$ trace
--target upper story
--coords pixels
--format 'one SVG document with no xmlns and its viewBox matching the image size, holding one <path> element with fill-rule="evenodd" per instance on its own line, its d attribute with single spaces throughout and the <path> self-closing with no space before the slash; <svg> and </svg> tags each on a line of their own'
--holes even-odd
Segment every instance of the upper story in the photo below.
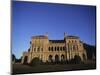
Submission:
<svg viewBox="0 0 100 75">
<path fill-rule="evenodd" d="M 81 42 L 79 37 L 77 36 L 70 36 L 65 33 L 64 34 L 64 39 L 58 40 L 49 40 L 47 33 L 46 35 L 44 35 L 32 36 L 32 38 L 30 44 L 30 51 L 33 52 L 41 52 L 54 51 L 59 51 L 72 50 L 84 50 L 83 45 L 83 43 Z"/>
</svg>

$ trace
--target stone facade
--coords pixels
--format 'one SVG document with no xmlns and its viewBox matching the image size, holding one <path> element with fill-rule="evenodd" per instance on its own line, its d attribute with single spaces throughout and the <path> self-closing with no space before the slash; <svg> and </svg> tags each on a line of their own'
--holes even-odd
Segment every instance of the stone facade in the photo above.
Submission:
<svg viewBox="0 0 100 75">
<path fill-rule="evenodd" d="M 74 58 L 75 55 L 81 56 L 80 57 L 82 61 L 87 60 L 87 55 L 85 50 L 83 46 L 83 44 L 80 40 L 79 37 L 75 36 L 67 36 L 65 32 L 64 34 L 64 39 L 60 40 L 50 40 L 48 39 L 48 35 L 46 34 L 47 35 L 32 36 L 31 42 L 30 43 L 30 47 L 28 51 L 29 52 L 23 52 L 22 61 L 23 64 L 26 60 L 27 63 L 30 63 L 32 60 L 33 59 L 36 57 L 37 57 L 44 62 L 49 61 L 47 62 L 56 61 L 60 61 L 69 60 L 73 58 Z"/>
</svg>

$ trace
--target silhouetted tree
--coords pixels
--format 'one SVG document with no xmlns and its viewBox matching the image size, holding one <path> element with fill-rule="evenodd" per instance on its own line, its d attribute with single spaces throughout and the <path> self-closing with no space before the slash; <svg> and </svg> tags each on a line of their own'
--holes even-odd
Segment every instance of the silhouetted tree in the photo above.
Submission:
<svg viewBox="0 0 100 75">
<path fill-rule="evenodd" d="M 72 58 L 69 62 L 69 64 L 75 64 L 75 57 L 74 59 Z"/>
<path fill-rule="evenodd" d="M 75 64 L 77 64 L 81 63 L 81 60 L 80 56 L 76 55 L 75 55 L 73 60 Z"/>
<path fill-rule="evenodd" d="M 88 59 L 92 60 L 94 55 L 95 58 L 96 56 L 96 46 L 89 45 L 85 43 L 83 45 L 86 50 L 87 56 Z"/>
<path fill-rule="evenodd" d="M 12 62 L 15 62 L 16 60 L 16 58 L 14 54 L 12 54 Z"/>
<path fill-rule="evenodd" d="M 20 59 L 16 59 L 17 64 L 18 63 L 21 63 L 22 57 L 18 58 Z"/>
<path fill-rule="evenodd" d="M 35 58 L 31 61 L 30 65 L 33 66 L 37 65 L 42 64 L 42 60 L 40 60 L 40 59 L 36 57 L 37 58 Z"/>
</svg>

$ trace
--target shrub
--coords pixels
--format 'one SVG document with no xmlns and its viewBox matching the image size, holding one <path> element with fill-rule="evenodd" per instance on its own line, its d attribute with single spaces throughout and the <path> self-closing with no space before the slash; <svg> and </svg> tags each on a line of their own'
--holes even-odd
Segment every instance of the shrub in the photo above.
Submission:
<svg viewBox="0 0 100 75">
<path fill-rule="evenodd" d="M 38 65 L 43 63 L 41 59 L 40 61 L 40 59 L 36 57 L 36 58 L 33 59 L 30 64 L 32 66 Z"/>
<path fill-rule="evenodd" d="M 75 64 L 78 64 L 82 62 L 80 56 L 76 55 L 75 55 L 73 60 Z"/>
</svg>

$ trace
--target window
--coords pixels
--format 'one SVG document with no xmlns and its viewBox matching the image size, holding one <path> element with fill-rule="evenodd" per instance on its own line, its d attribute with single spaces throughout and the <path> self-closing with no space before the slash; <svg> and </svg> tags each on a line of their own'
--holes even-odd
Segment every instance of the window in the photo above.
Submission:
<svg viewBox="0 0 100 75">
<path fill-rule="evenodd" d="M 39 52 L 40 51 L 40 47 L 38 47 L 37 51 Z"/>
<path fill-rule="evenodd" d="M 77 41 L 75 39 L 75 43 L 77 43 Z"/>
<path fill-rule="evenodd" d="M 61 61 L 65 61 L 65 57 L 62 53 L 61 57 Z"/>
<path fill-rule="evenodd" d="M 57 47 L 57 51 L 59 51 L 59 47 Z"/>
<path fill-rule="evenodd" d="M 48 49 L 50 52 L 50 47 Z"/>
<path fill-rule="evenodd" d="M 53 47 L 51 49 L 53 52 Z"/>
<path fill-rule="evenodd" d="M 52 55 L 49 55 L 49 62 L 53 62 Z"/>
<path fill-rule="evenodd" d="M 55 50 L 56 52 L 56 48 L 55 46 Z"/>
<path fill-rule="evenodd" d="M 61 52 L 62 51 L 62 47 L 60 47 Z"/>
<path fill-rule="evenodd" d="M 74 42 L 72 39 L 72 44 Z"/>
<path fill-rule="evenodd" d="M 55 55 L 55 62 L 58 63 L 59 61 L 59 56 L 57 55 Z"/>
</svg>

